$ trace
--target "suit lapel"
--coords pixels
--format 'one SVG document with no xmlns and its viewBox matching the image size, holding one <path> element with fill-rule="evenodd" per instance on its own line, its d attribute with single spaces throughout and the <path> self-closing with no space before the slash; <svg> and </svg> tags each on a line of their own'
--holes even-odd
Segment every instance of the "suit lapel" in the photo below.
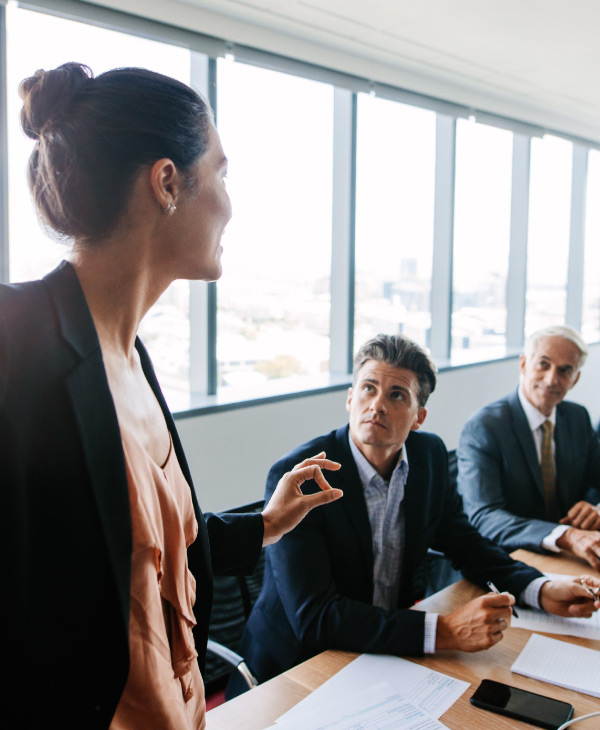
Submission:
<svg viewBox="0 0 600 730">
<path fill-rule="evenodd" d="M 203 517 L 197 498 L 188 464 L 184 454 L 183 448 L 171 413 L 168 408 L 157 379 L 149 356 L 142 342 L 137 337 L 136 345 L 145 376 L 159 403 L 172 438 L 174 448 L 181 469 L 189 485 L 193 504 L 199 527 L 198 535 L 192 547 L 194 554 L 202 557 L 205 572 L 207 576 L 211 576 L 210 552 L 208 536 Z M 202 550 L 198 551 L 199 546 Z"/>
<path fill-rule="evenodd" d="M 560 403 L 556 409 L 555 444 L 556 486 L 559 510 L 562 515 L 567 512 L 573 501 L 572 496 L 568 493 L 569 483 L 569 475 L 572 475 L 575 470 L 571 465 L 571 455 L 581 454 L 581 444 L 576 443 L 576 436 L 573 431 L 569 426 L 568 420 Z"/>
<path fill-rule="evenodd" d="M 405 530 L 402 585 L 407 585 L 407 571 L 412 570 L 415 555 L 422 539 L 423 529 L 426 525 L 426 521 L 431 517 L 431 510 L 427 508 L 427 503 L 431 496 L 429 491 L 439 485 L 431 485 L 431 479 L 428 475 L 423 463 L 424 456 L 418 440 L 411 432 L 407 438 L 406 447 L 409 468 L 407 478 L 403 503 Z"/>
<path fill-rule="evenodd" d="M 114 571 L 125 627 L 129 622 L 131 539 L 131 519 L 125 466 L 117 417 L 111 397 L 97 334 L 82 289 L 71 265 L 64 261 L 56 270 L 44 277 L 54 303 L 57 319 L 62 335 L 78 356 L 78 362 L 65 379 L 65 384 L 79 429 L 82 447 L 105 541 L 107 552 Z"/>
<path fill-rule="evenodd" d="M 118 423 L 112 400 L 106 398 L 108 386 L 100 351 L 96 355 L 88 357 L 78 365 L 66 379 L 65 383 L 77 422 L 84 454 L 109 557 L 115 575 L 124 619 L 128 625 L 129 617 L 131 541 L 131 522 L 128 489 L 123 451 Z"/>
<path fill-rule="evenodd" d="M 135 346 L 138 352 L 143 371 L 148 382 L 160 406 L 168 428 L 171 434 L 175 451 L 182 471 L 191 489 L 192 487 L 192 478 L 175 425 L 173 418 L 164 398 L 148 353 L 145 347 L 139 338 L 136 338 Z M 192 488 L 194 502 L 196 501 L 194 491 Z"/>
<path fill-rule="evenodd" d="M 531 429 L 518 397 L 518 391 L 516 391 L 509 397 L 509 407 L 512 421 L 511 425 L 524 458 L 537 488 L 543 497 L 544 492 L 541 475 L 541 470 Z"/>
<path fill-rule="evenodd" d="M 109 557 L 114 572 L 125 628 L 129 626 L 130 585 L 131 579 L 131 521 L 126 470 L 118 421 L 109 387 L 97 333 L 84 295 L 73 267 L 68 262 L 63 262 L 44 279 L 53 300 L 60 330 L 64 339 L 74 351 L 79 361 L 64 381 L 79 429 L 84 454 Z M 207 532 L 194 489 L 189 469 L 173 419 L 162 394 L 147 352 L 138 338 L 136 345 L 145 375 L 159 403 L 172 438 L 175 451 L 183 473 L 189 484 L 193 503 L 199 525 L 199 534 L 192 548 L 194 555 L 201 558 L 206 576 L 211 576 L 210 557 Z M 205 588 L 208 593 L 210 588 L 207 582 Z"/>
<path fill-rule="evenodd" d="M 339 475 L 339 485 L 344 491 L 344 496 L 340 503 L 344 508 L 350 522 L 355 529 L 368 566 L 373 570 L 373 560 L 372 533 L 365 500 L 363 486 L 360 480 L 354 459 L 348 443 L 349 435 L 349 428 L 347 424 L 336 432 L 336 439 L 337 455 L 329 457 L 335 459 L 343 465 L 341 471 L 334 474 Z"/>
</svg>

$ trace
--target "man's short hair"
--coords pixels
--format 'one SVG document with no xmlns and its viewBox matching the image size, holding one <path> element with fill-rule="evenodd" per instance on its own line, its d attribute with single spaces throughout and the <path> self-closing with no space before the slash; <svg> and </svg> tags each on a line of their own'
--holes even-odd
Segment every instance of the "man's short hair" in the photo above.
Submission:
<svg viewBox="0 0 600 730">
<path fill-rule="evenodd" d="M 557 325 L 543 328 L 536 331 L 528 337 L 525 343 L 524 352 L 526 358 L 532 357 L 535 353 L 538 345 L 541 340 L 551 337 L 561 337 L 570 341 L 576 346 L 580 353 L 578 368 L 582 368 L 589 353 L 589 349 L 579 333 L 574 328 L 564 325 Z"/>
<path fill-rule="evenodd" d="M 379 334 L 362 345 L 355 355 L 353 365 L 353 384 L 356 383 L 358 372 L 367 361 L 372 360 L 378 361 L 413 372 L 416 376 L 419 384 L 418 401 L 420 407 L 424 407 L 430 395 L 435 390 L 437 379 L 437 368 L 427 353 L 414 341 L 404 335 L 391 335 Z"/>
</svg>

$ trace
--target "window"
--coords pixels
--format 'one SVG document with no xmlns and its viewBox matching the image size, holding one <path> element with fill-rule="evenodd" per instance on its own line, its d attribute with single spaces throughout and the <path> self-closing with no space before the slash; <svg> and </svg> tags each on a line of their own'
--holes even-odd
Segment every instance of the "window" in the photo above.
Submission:
<svg viewBox="0 0 600 730">
<path fill-rule="evenodd" d="M 508 271 L 510 236 L 512 154 L 512 133 L 498 128 L 459 119 L 457 123 L 453 270 L 452 363 L 488 359 L 504 355 L 506 346 L 506 287 Z"/>
<path fill-rule="evenodd" d="M 223 275 L 217 284 L 218 301 L 217 346 L 218 390 L 224 395 L 246 397 L 260 395 L 269 384 L 269 391 L 302 389 L 311 383 L 322 382 L 329 369 L 330 288 L 333 130 L 333 86 L 227 60 L 218 60 L 217 122 L 224 149 L 229 159 L 228 186 L 234 212 L 223 239 Z"/>
<path fill-rule="evenodd" d="M 424 346 L 428 346 L 431 323 L 430 303 L 433 244 L 433 218 L 434 204 L 436 115 L 431 111 L 361 94 L 358 99 L 357 167 L 356 200 L 356 276 L 354 345 L 357 349 L 363 342 L 379 333 L 404 333 Z"/>
<path fill-rule="evenodd" d="M 27 186 L 26 167 L 34 142 L 23 134 L 19 121 L 22 103 L 18 94 L 19 82 L 40 68 L 50 69 L 68 61 L 81 60 L 90 66 L 95 75 L 119 66 L 138 66 L 152 69 L 190 84 L 190 54 L 188 50 L 80 23 L 8 6 L 7 11 L 8 42 L 7 47 L 8 68 L 7 81 L 8 90 L 9 192 L 9 260 L 11 282 L 39 278 L 57 265 L 70 249 L 70 243 L 60 243 L 50 240 L 40 228 Z M 172 408 L 187 407 L 189 399 L 189 286 L 187 282 L 176 282 L 162 296 L 142 323 L 140 334 L 149 349 L 162 386 Z"/>
<path fill-rule="evenodd" d="M 533 139 L 531 146 L 530 198 L 528 242 L 527 291 L 525 332 L 526 336 L 541 327 L 564 324 L 566 312 L 566 291 L 569 251 L 573 144 L 557 137 L 547 135 L 542 139 Z"/>
<path fill-rule="evenodd" d="M 586 207 L 583 300 L 582 323 L 582 334 L 587 341 L 594 342 L 600 340 L 600 206 L 598 202 L 600 198 L 600 152 L 596 150 L 589 150 L 588 157 L 587 196 Z"/>
<path fill-rule="evenodd" d="M 336 383 L 348 360 L 349 322 L 354 322 L 354 347 L 378 333 L 404 333 L 426 347 L 433 343 L 446 358 L 449 339 L 451 365 L 502 357 L 506 353 L 508 312 L 511 342 L 518 342 L 525 305 L 525 335 L 538 327 L 565 322 L 572 194 L 581 210 L 577 184 L 572 192 L 573 146 L 567 139 L 549 135 L 532 139 L 529 178 L 525 152 L 530 138 L 526 125 L 518 124 L 522 167 L 514 173 L 519 185 L 529 184 L 528 224 L 525 206 L 514 218 L 511 250 L 511 195 L 524 202 L 512 189 L 513 133 L 491 125 L 504 123 L 488 113 L 485 125 L 457 117 L 457 106 L 415 95 L 408 100 L 436 111 L 353 90 L 366 88 L 364 80 L 307 65 L 295 76 L 294 62 L 240 47 L 237 60 L 217 60 L 216 122 L 230 163 L 228 185 L 234 214 L 223 239 L 223 276 L 216 285 L 175 281 L 141 323 L 140 334 L 150 351 L 170 407 L 177 411 L 206 405 L 205 385 L 212 395 L 216 372 L 217 404 L 293 392 Z M 212 58 L 228 49 L 223 41 L 102 8 L 100 20 L 89 3 L 71 3 L 68 12 L 85 7 L 83 23 L 20 8 L 14 1 L 7 6 L 8 156 L 8 177 L 9 237 L 0 242 L 2 254 L 9 253 L 9 279 L 15 281 L 36 278 L 53 268 L 68 250 L 68 244 L 50 241 L 41 230 L 27 190 L 26 165 L 33 143 L 20 132 L 18 83 L 39 68 L 52 68 L 71 59 L 88 63 L 96 75 L 120 65 L 152 68 L 205 90 L 212 63 L 197 48 L 208 49 Z M 590 150 L 588 163 L 582 331 L 588 341 L 600 341 L 600 214 L 594 200 L 600 195 L 600 151 Z M 356 163 L 354 207 L 342 176 Z M 434 218 L 438 222 L 441 259 L 433 264 Z M 344 163 L 334 171 L 334 135 L 344 129 L 335 160 Z M 436 160 L 436 120 L 442 149 L 449 153 Z M 432 274 L 439 297 L 432 322 Z M 331 307 L 331 271 L 339 284 Z M 356 150 L 349 142 L 356 109 Z M 139 32 L 165 39 L 157 43 L 131 34 Z M 338 78 L 344 92 L 333 99 Z M 436 161 L 439 207 L 436 211 Z M 373 87 L 387 95 L 390 87 Z M 507 289 L 516 301 L 507 302 Z"/>
</svg>

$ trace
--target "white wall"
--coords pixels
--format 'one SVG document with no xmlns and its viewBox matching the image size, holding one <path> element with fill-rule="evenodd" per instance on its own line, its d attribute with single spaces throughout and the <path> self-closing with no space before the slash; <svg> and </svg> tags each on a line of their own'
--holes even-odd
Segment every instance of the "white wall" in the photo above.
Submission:
<svg viewBox="0 0 600 730">
<path fill-rule="evenodd" d="M 202 509 L 213 511 L 227 509 L 258 500 L 263 496 L 265 477 L 271 465 L 282 455 L 301 443 L 345 423 L 345 391 L 338 391 L 181 419 L 177 423 L 192 473 Z M 440 373 L 438 385 L 428 404 L 428 416 L 424 428 L 440 434 L 449 449 L 457 448 L 461 427 L 471 414 L 480 407 L 512 390 L 518 382 L 518 363 L 515 358 L 471 367 L 458 368 Z M 600 392 L 594 380 L 600 369 L 600 344 L 593 347 L 581 377 L 570 398 L 587 406 L 594 426 L 600 418 Z"/>
</svg>

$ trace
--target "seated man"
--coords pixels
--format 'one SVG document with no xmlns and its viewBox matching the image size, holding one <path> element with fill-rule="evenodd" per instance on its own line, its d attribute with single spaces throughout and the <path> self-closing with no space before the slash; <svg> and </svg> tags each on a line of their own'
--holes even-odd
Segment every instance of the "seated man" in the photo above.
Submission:
<svg viewBox="0 0 600 730">
<path fill-rule="evenodd" d="M 577 383 L 588 349 L 576 330 L 562 326 L 539 330 L 530 337 L 520 358 L 520 384 L 518 390 L 485 407 L 473 415 L 463 429 L 458 450 L 458 490 L 462 494 L 465 511 L 478 530 L 507 551 L 523 548 L 540 552 L 565 550 L 586 560 L 596 570 L 600 570 L 600 511 L 597 504 L 600 500 L 600 442 L 592 427 L 586 408 L 563 400 L 566 393 Z"/>
<path fill-rule="evenodd" d="M 429 547 L 445 552 L 470 579 L 482 587 L 489 581 L 531 603 L 560 614 L 589 615 L 599 606 L 576 581 L 546 581 L 537 570 L 516 562 L 472 527 L 463 513 L 460 498 L 448 481 L 447 452 L 438 436 L 417 432 L 426 417 L 425 403 L 436 384 L 435 367 L 420 346 L 405 337 L 381 335 L 361 347 L 355 358 L 353 385 L 348 394 L 349 425 L 306 443 L 275 463 L 268 476 L 266 494 L 268 500 L 281 476 L 307 457 L 324 455 L 341 464 L 341 470 L 327 474 L 331 484 L 344 490 L 344 497 L 325 510 L 311 512 L 300 526 L 267 550 L 263 589 L 253 609 L 241 645 L 241 654 L 261 682 L 324 650 L 333 649 L 416 656 L 439 649 L 481 650 L 499 642 L 510 618 L 514 597 L 508 593 L 483 595 L 445 616 L 406 610 L 417 598 L 412 580 Z M 242 688 L 230 687 L 231 696 Z"/>
</svg>

